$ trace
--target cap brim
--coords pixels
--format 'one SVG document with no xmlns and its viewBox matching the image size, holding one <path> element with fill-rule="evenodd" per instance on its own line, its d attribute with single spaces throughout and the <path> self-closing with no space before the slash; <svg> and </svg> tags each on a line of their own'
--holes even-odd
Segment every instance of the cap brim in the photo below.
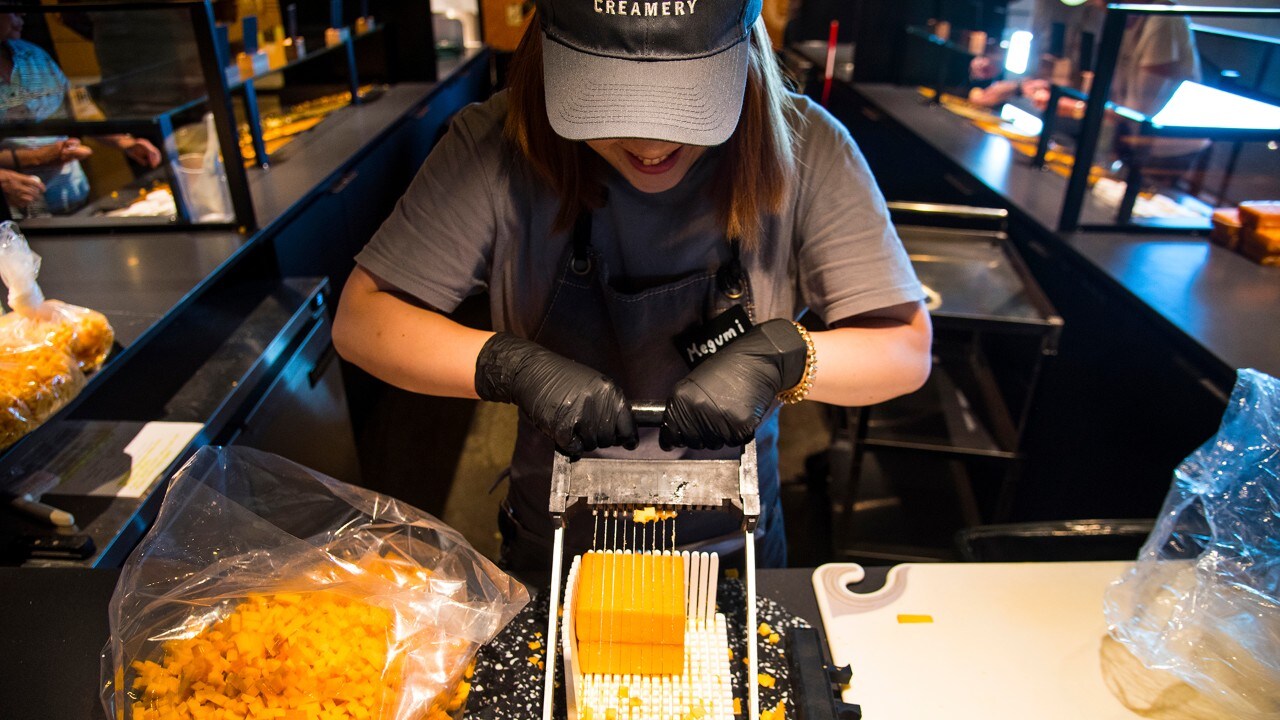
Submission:
<svg viewBox="0 0 1280 720">
<path fill-rule="evenodd" d="M 543 49 L 547 112 L 553 131 L 567 139 L 640 138 L 709 146 L 725 143 L 738 124 L 746 80 L 748 43 L 745 39 L 715 55 L 694 59 L 666 61 L 635 61 L 588 54 L 567 47 L 544 36 Z"/>
</svg>

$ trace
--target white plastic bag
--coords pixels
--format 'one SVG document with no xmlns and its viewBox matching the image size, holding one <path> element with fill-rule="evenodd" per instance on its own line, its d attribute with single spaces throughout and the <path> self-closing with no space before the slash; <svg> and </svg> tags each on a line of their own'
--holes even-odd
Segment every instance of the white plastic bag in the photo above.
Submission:
<svg viewBox="0 0 1280 720">
<path fill-rule="evenodd" d="M 1244 720 L 1280 719 L 1280 380 L 1253 370 L 1242 369 L 1218 433 L 1179 465 L 1159 518 L 1134 567 L 1108 589 L 1104 603 L 1111 634 L 1148 668 L 1165 671 L 1222 707 L 1220 716 Z"/>
</svg>

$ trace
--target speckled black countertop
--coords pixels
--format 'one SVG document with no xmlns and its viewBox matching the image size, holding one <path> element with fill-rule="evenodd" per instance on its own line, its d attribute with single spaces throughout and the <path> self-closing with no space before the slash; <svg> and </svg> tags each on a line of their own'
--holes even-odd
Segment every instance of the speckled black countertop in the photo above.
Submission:
<svg viewBox="0 0 1280 720">
<path fill-rule="evenodd" d="M 0 702 L 6 720 L 42 720 L 46 718 L 75 718 L 79 720 L 101 720 L 105 717 L 98 697 L 99 655 L 109 635 L 106 609 L 119 572 L 115 570 L 78 568 L 56 569 L 0 568 L 0 656 L 7 658 L 6 672 L 0 674 Z M 758 573 L 761 607 L 767 610 L 767 617 L 798 623 L 805 621 L 820 627 L 811 581 L 812 568 L 779 570 L 762 570 Z M 537 624 L 537 608 L 532 608 L 520 617 L 533 618 L 530 628 Z M 524 632 L 517 619 L 508 629 L 512 636 Z M 545 626 L 545 604 L 540 618 Z M 726 594 L 723 605 L 731 600 Z M 519 658 L 528 666 L 527 658 Z"/>
</svg>

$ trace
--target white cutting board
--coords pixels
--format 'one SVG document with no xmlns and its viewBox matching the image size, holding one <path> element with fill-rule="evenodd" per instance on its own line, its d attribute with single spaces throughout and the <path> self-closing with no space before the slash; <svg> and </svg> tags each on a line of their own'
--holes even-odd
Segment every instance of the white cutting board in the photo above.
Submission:
<svg viewBox="0 0 1280 720">
<path fill-rule="evenodd" d="M 1078 563 L 904 564 L 891 568 L 884 588 L 870 594 L 853 593 L 845 586 L 862 578 L 861 567 L 851 564 L 824 564 L 813 573 L 813 584 L 835 663 L 852 667 L 852 679 L 843 699 L 860 704 L 867 720 L 1131 720 L 1140 717 L 1122 706 L 1104 684 L 1099 655 L 1106 628 L 1102 605 L 1104 589 L 1132 564 L 1127 562 Z M 932 615 L 932 623 L 900 624 L 898 614 Z"/>
</svg>

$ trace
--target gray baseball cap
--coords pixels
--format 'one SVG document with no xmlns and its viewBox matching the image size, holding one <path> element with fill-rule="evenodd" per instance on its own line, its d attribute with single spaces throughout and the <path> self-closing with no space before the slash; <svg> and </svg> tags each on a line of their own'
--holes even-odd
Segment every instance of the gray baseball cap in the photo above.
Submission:
<svg viewBox="0 0 1280 720">
<path fill-rule="evenodd" d="M 548 118 L 554 131 L 565 139 L 640 138 L 707 146 L 723 144 L 735 130 L 741 111 L 749 50 L 748 36 L 761 11 L 761 0 L 536 0 L 543 36 L 543 57 Z"/>
</svg>

